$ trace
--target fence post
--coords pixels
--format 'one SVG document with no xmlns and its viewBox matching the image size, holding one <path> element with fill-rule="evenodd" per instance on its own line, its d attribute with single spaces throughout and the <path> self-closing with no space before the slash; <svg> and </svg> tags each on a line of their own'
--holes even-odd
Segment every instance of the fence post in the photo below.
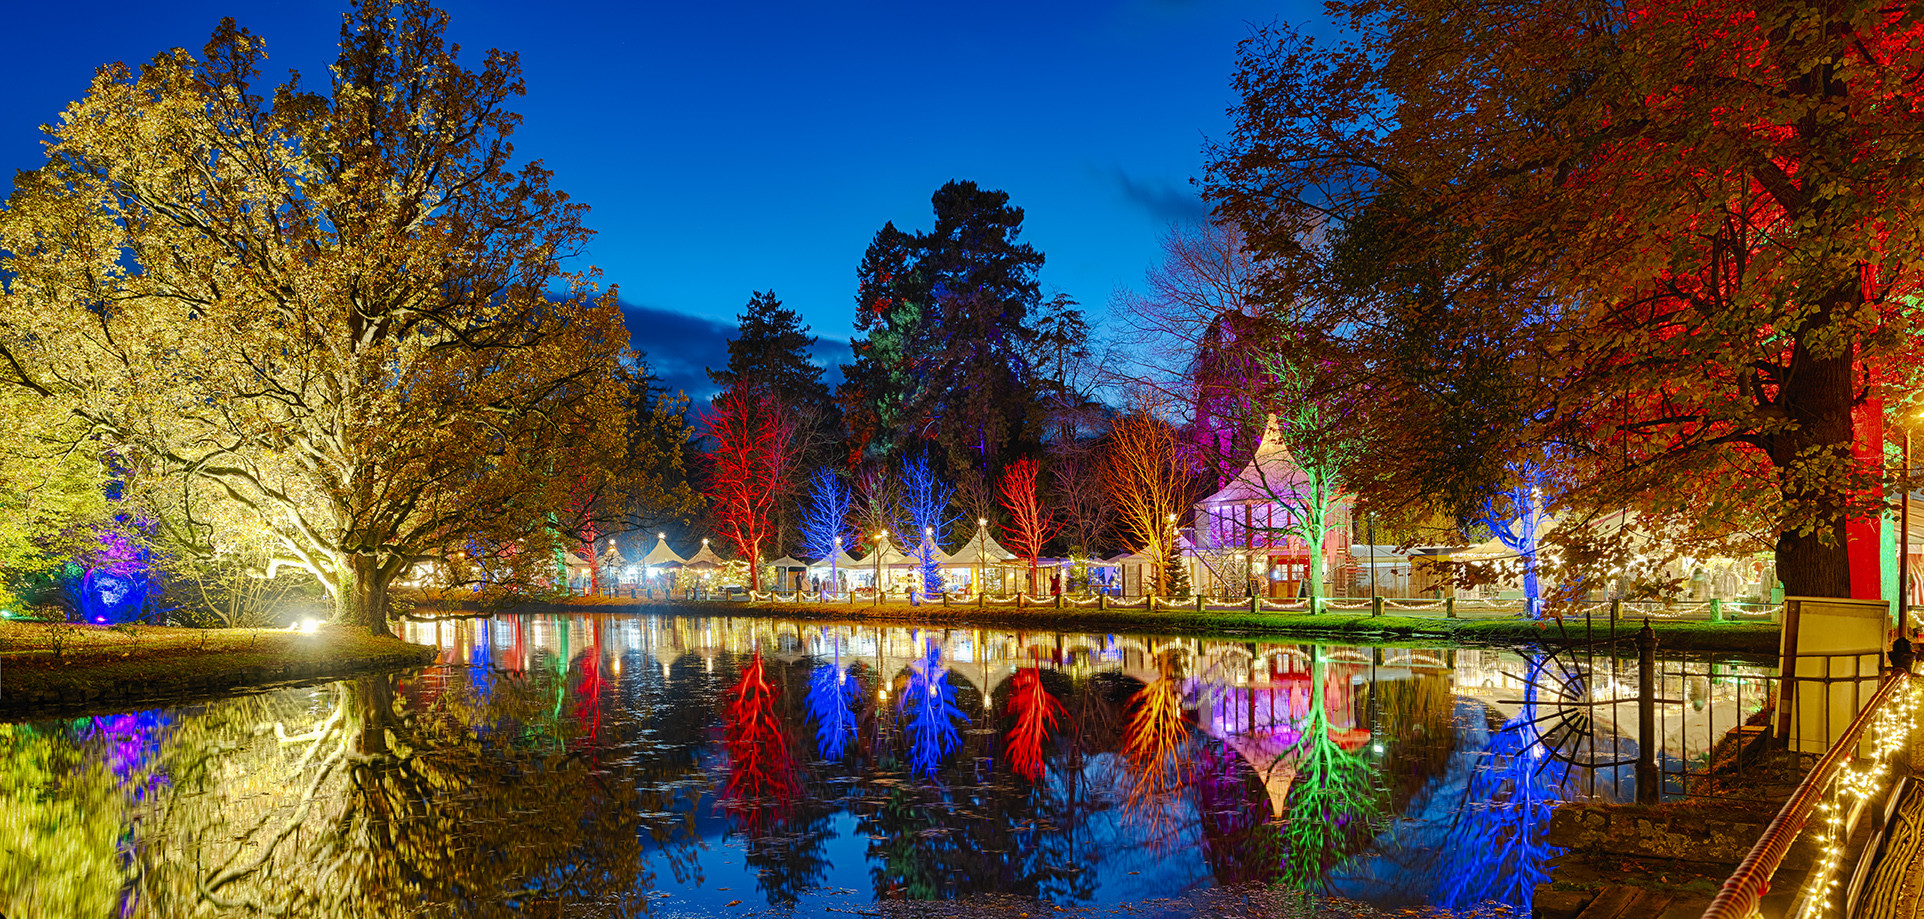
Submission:
<svg viewBox="0 0 1924 919">
<path fill-rule="evenodd" d="M 1451 619 L 1457 618 L 1455 606 L 1455 598 L 1453 595 L 1444 599 L 1445 617 Z"/>
<path fill-rule="evenodd" d="M 1638 653 L 1638 713 L 1639 725 L 1638 752 L 1635 768 L 1636 798 L 1638 804 L 1656 804 L 1660 799 L 1660 781 L 1657 763 L 1655 654 L 1658 642 L 1646 616 L 1643 627 L 1636 635 L 1636 645 Z"/>
<path fill-rule="evenodd" d="M 1097 606 L 1098 610 L 1107 610 L 1107 598 L 1108 594 L 1105 592 L 1097 593 Z"/>
<path fill-rule="evenodd" d="M 1720 622 L 1724 620 L 1722 601 L 1720 598 L 1712 598 L 1708 601 L 1711 621 Z"/>
<path fill-rule="evenodd" d="M 1609 622 L 1613 631 L 1621 615 L 1621 599 L 1614 599 L 1610 601 L 1609 612 Z"/>
<path fill-rule="evenodd" d="M 1372 596 L 1372 617 L 1382 617 L 1384 608 L 1383 598 L 1380 596 Z"/>
<path fill-rule="evenodd" d="M 1054 607 L 1057 609 L 1062 609 L 1064 605 L 1063 595 L 1059 592 L 1054 595 Z"/>
<path fill-rule="evenodd" d="M 1257 614 L 1261 612 L 1261 600 L 1260 596 L 1252 594 L 1249 601 L 1249 611 L 1253 614 Z"/>
</svg>

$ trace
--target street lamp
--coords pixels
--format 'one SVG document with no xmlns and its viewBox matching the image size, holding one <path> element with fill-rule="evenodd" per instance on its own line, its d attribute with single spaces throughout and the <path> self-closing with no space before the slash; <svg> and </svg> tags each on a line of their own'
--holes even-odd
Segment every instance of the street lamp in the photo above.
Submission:
<svg viewBox="0 0 1924 919">
<path fill-rule="evenodd" d="M 1897 611 L 1899 619 L 1898 630 L 1900 636 L 1908 640 L 1912 635 L 1908 599 L 1909 594 L 1908 575 L 1909 517 L 1911 461 L 1911 425 L 1905 423 L 1903 445 L 1901 457 L 1902 464 L 1900 518 L 1898 549 Z"/>
<path fill-rule="evenodd" d="M 882 589 L 882 559 L 887 533 L 886 529 L 876 533 L 876 549 L 874 555 L 876 566 L 874 589 L 874 605 L 879 606 Z"/>
</svg>

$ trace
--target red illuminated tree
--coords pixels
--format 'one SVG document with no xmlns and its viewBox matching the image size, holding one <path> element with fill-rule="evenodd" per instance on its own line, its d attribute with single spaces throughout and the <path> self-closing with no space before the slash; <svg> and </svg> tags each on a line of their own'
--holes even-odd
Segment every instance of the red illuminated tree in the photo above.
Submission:
<svg viewBox="0 0 1924 919">
<path fill-rule="evenodd" d="M 762 552 L 776 541 L 775 512 L 781 496 L 788 492 L 798 447 L 793 430 L 778 399 L 766 394 L 752 394 L 733 387 L 714 398 L 712 410 L 703 417 L 709 463 L 708 492 L 717 530 L 734 548 L 739 557 L 748 563 L 752 588 L 759 590 Z"/>
<path fill-rule="evenodd" d="M 1019 556 L 1029 561 L 1029 588 L 1032 594 L 1037 590 L 1038 559 L 1044 547 L 1061 528 L 1052 509 L 1043 505 L 1038 494 L 1039 466 L 1033 458 L 1024 457 L 1007 468 L 998 483 L 1002 507 L 1008 512 L 1009 520 L 1003 527 L 1007 546 Z"/>
<path fill-rule="evenodd" d="M 1859 0 L 1809 2 L 1514 0 L 1468 5 L 1439 0 L 1341 0 L 1330 11 L 1358 30 L 1353 44 L 1324 49 L 1289 29 L 1264 31 L 1243 44 L 1235 134 L 1213 152 L 1208 192 L 1265 266 L 1263 298 L 1299 307 L 1303 327 L 1333 337 L 1330 348 L 1305 349 L 1355 371 L 1330 382 L 1352 394 L 1371 460 L 1437 462 L 1393 478 L 1365 473 L 1350 479 L 1367 500 L 1448 491 L 1490 493 L 1506 464 L 1550 443 L 1565 449 L 1579 485 L 1566 500 L 1596 509 L 1624 506 L 1691 525 L 1708 512 L 1774 541 L 1779 575 L 1792 595 L 1849 596 L 1846 520 L 1869 513 L 1866 486 L 1880 455 L 1873 399 L 1914 400 L 1924 363 L 1914 304 L 1924 271 L 1924 115 L 1915 88 L 1924 68 L 1924 25 L 1907 5 Z"/>
</svg>

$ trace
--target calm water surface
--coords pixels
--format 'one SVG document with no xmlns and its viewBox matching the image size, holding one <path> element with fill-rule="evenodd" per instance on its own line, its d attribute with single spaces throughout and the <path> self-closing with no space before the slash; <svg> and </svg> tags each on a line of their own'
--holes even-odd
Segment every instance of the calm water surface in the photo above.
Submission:
<svg viewBox="0 0 1924 919">
<path fill-rule="evenodd" d="M 0 726 L 0 911 L 18 917 L 244 915 L 739 915 L 770 911 L 825 915 L 873 909 L 877 901 L 961 899 L 988 893 L 1034 897 L 1054 904 L 1183 913 L 1182 897 L 1218 885 L 1276 885 L 1388 907 L 1509 907 L 1524 914 L 1555 850 L 1543 839 L 1549 811 L 1559 800 L 1629 798 L 1631 769 L 1572 766 L 1534 675 L 1559 665 L 1524 650 L 1362 648 L 1254 641 L 614 615 L 517 617 L 411 626 L 406 637 L 443 648 L 439 665 L 423 670 L 106 717 Z M 1629 748 L 1606 725 L 1589 733 L 1590 761 L 1614 759 Z"/>
</svg>

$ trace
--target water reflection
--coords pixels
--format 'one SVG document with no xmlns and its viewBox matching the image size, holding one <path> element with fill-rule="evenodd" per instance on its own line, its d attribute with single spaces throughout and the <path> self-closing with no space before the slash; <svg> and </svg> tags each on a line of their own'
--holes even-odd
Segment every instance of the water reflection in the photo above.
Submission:
<svg viewBox="0 0 1924 919">
<path fill-rule="evenodd" d="M 663 907 L 720 907 L 758 892 L 767 905 L 817 912 L 885 899 L 953 898 L 989 891 L 1086 904 L 1118 904 L 1222 884 L 1277 883 L 1389 905 L 1505 903 L 1525 910 L 1553 852 L 1542 840 L 1550 808 L 1563 799 L 1627 797 L 1629 769 L 1578 769 L 1554 755 L 1576 741 L 1538 687 L 1546 658 L 1484 650 L 1375 649 L 1115 635 L 848 627 L 771 621 L 577 616 L 523 617 L 417 626 L 409 637 L 444 648 L 437 667 L 178 709 L 64 722 L 0 725 L 0 823 L 26 856 L 0 859 L 0 911 L 14 916 L 244 914 L 266 911 L 315 916 L 641 914 Z M 1624 742 L 1606 735 L 1600 745 L 1614 757 Z"/>
</svg>

